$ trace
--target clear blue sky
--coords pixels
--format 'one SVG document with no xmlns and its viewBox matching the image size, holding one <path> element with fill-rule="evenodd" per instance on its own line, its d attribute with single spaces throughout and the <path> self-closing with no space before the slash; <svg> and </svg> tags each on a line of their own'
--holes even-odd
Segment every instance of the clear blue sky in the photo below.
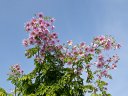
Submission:
<svg viewBox="0 0 128 96">
<path fill-rule="evenodd" d="M 128 92 L 128 63 L 128 55 L 127 57 L 128 51 L 128 0 L 0 0 L 0 55 L 0 87 L 2 87 L 8 90 L 13 87 L 10 83 L 6 81 L 7 77 L 8 70 L 10 65 L 14 64 L 19 63 L 21 64 L 26 73 L 30 72 L 34 67 L 33 63 L 32 65 L 32 60 L 27 60 L 24 55 L 25 48 L 23 47 L 21 43 L 22 41 L 27 35 L 24 30 L 24 23 L 32 17 L 34 13 L 41 12 L 42 12 L 46 15 L 55 17 L 56 21 L 55 26 L 56 26 L 56 30 L 59 34 L 59 38 L 60 38 L 62 42 L 66 42 L 66 41 L 71 39 L 76 42 L 85 41 L 89 43 L 92 39 L 95 36 L 105 34 L 114 36 L 117 40 L 119 42 L 122 44 L 122 48 L 118 52 L 119 55 L 121 59 L 118 66 L 117 70 L 112 72 L 113 78 L 113 80 L 109 82 L 109 90 L 112 95 L 113 96 L 127 96 Z"/>
</svg>

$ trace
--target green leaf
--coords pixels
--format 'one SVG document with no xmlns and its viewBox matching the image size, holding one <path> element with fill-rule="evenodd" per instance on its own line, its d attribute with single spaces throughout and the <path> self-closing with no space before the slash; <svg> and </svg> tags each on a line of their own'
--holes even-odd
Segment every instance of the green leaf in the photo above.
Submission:
<svg viewBox="0 0 128 96">
<path fill-rule="evenodd" d="M 97 94 L 91 94 L 91 96 L 100 96 Z"/>
<path fill-rule="evenodd" d="M 0 96 L 6 96 L 7 95 L 6 91 L 2 88 L 0 88 Z"/>
<path fill-rule="evenodd" d="M 93 58 L 91 57 L 94 55 L 90 54 L 84 59 L 86 60 L 84 60 L 87 65 Z"/>
<path fill-rule="evenodd" d="M 27 58 L 31 58 L 33 56 L 38 52 L 39 48 L 38 45 L 37 47 L 31 48 L 27 50 L 26 49 L 25 55 Z"/>
</svg>

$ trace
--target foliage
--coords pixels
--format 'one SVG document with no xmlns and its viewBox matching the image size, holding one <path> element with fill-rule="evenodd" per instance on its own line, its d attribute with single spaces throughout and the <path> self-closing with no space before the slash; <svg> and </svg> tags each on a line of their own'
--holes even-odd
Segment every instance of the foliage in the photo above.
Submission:
<svg viewBox="0 0 128 96">
<path fill-rule="evenodd" d="M 0 88 L 0 96 L 6 96 L 7 95 L 6 91 L 2 88 Z"/>
</svg>

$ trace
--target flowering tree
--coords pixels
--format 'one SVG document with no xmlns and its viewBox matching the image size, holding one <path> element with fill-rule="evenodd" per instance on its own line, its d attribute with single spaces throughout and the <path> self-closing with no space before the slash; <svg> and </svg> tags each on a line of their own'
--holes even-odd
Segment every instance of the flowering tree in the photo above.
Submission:
<svg viewBox="0 0 128 96">
<path fill-rule="evenodd" d="M 36 16 L 26 23 L 25 28 L 28 34 L 29 34 L 28 38 L 23 40 L 23 45 L 28 48 L 25 53 L 26 58 L 34 58 L 34 63 L 35 67 L 32 72 L 28 74 L 24 74 L 19 65 L 15 65 L 11 67 L 11 72 L 8 79 L 9 80 L 15 85 L 15 89 L 14 92 L 15 96 L 85 96 L 89 93 L 92 96 L 111 96 L 107 91 L 107 87 L 108 83 L 107 83 L 105 78 L 111 79 L 112 78 L 109 72 L 114 69 L 116 68 L 119 57 L 115 55 L 109 57 L 105 55 L 106 51 L 114 50 L 120 48 L 120 44 L 116 43 L 116 42 L 113 37 L 109 36 L 99 36 L 95 37 L 90 45 L 87 45 L 84 41 L 79 44 L 74 45 L 72 41 L 73 40 L 66 41 L 68 42 L 64 44 L 60 44 L 59 41 L 58 36 L 56 32 L 54 32 L 54 28 L 55 28 L 53 24 L 55 20 L 55 19 L 50 17 L 46 17 L 41 13 L 37 13 Z"/>
</svg>

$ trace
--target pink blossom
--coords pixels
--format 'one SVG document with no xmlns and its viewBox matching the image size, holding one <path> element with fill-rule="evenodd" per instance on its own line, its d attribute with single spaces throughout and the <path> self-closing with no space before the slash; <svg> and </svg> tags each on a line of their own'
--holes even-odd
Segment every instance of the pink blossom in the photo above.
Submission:
<svg viewBox="0 0 128 96">
<path fill-rule="evenodd" d="M 90 51 L 92 53 L 94 53 L 94 48 L 90 48 L 89 52 Z"/>
<path fill-rule="evenodd" d="M 55 28 L 55 26 L 53 26 L 52 25 L 51 30 L 54 30 Z"/>
<path fill-rule="evenodd" d="M 110 58 L 106 60 L 108 61 L 106 62 L 110 62 L 108 63 L 112 62 L 112 58 Z"/>
<path fill-rule="evenodd" d="M 30 33 L 31 38 L 32 37 L 36 37 L 36 32 L 34 31 Z"/>
<path fill-rule="evenodd" d="M 72 40 L 70 40 L 68 41 L 67 42 L 70 47 L 73 43 Z"/>
<path fill-rule="evenodd" d="M 51 45 L 54 45 L 55 43 L 55 41 L 51 41 Z"/>
<path fill-rule="evenodd" d="M 97 48 L 99 46 L 96 44 L 92 44 L 93 49 L 94 48 Z"/>
<path fill-rule="evenodd" d="M 21 77 L 19 76 L 23 74 L 23 70 L 21 68 L 19 64 L 14 64 L 16 65 L 12 65 L 10 69 L 11 73 L 10 76 L 19 77 Z"/>
<path fill-rule="evenodd" d="M 116 64 L 118 62 L 119 58 L 120 57 L 116 55 L 115 56 L 114 55 L 112 59 Z"/>
<path fill-rule="evenodd" d="M 115 64 L 116 63 L 112 64 L 112 69 L 114 69 L 118 66 Z"/>
<path fill-rule="evenodd" d="M 47 27 L 51 26 L 51 23 L 49 22 L 44 23 L 46 24 L 46 28 Z"/>
<path fill-rule="evenodd" d="M 22 42 L 22 43 L 26 48 L 29 44 L 29 43 L 27 39 L 24 39 Z"/>
<path fill-rule="evenodd" d="M 57 39 L 58 37 L 57 33 L 53 32 L 51 35 L 52 38 Z"/>
<path fill-rule="evenodd" d="M 90 51 L 90 47 L 88 46 L 86 46 L 85 51 L 88 52 Z"/>
<path fill-rule="evenodd" d="M 116 45 L 116 49 L 119 49 L 121 46 L 122 45 L 118 44 Z"/>
<path fill-rule="evenodd" d="M 104 62 L 97 62 L 97 68 L 103 68 L 104 64 Z"/>
<path fill-rule="evenodd" d="M 62 49 L 64 47 L 61 45 L 57 45 L 58 50 L 59 49 Z"/>
<path fill-rule="evenodd" d="M 84 54 L 81 50 L 79 53 L 79 56 L 84 56 Z"/>
<path fill-rule="evenodd" d="M 108 50 L 111 48 L 111 42 L 109 41 L 108 40 L 106 46 L 105 44 L 105 49 Z"/>
<path fill-rule="evenodd" d="M 85 47 L 85 43 L 83 42 L 81 42 L 80 45 L 80 47 Z"/>
<path fill-rule="evenodd" d="M 43 18 L 43 14 L 44 13 L 40 12 L 36 15 L 40 18 Z"/>
<path fill-rule="evenodd" d="M 107 70 L 105 70 L 101 72 L 101 76 L 107 76 L 108 74 Z"/>
<path fill-rule="evenodd" d="M 28 33 L 31 29 L 30 28 L 30 27 L 27 27 L 25 28 Z"/>
<path fill-rule="evenodd" d="M 30 37 L 29 40 L 29 44 L 34 44 L 35 43 L 35 39 L 32 37 Z"/>
<path fill-rule="evenodd" d="M 50 21 L 53 23 L 55 20 L 55 18 L 51 18 Z"/>
<path fill-rule="evenodd" d="M 103 55 L 101 53 L 98 57 L 99 62 L 100 61 L 103 61 L 104 59 Z"/>
<path fill-rule="evenodd" d="M 49 30 L 47 28 L 44 32 L 45 35 L 49 34 Z"/>
<path fill-rule="evenodd" d="M 103 35 L 102 34 L 99 38 L 100 42 L 101 41 L 105 40 L 105 36 Z"/>
</svg>

